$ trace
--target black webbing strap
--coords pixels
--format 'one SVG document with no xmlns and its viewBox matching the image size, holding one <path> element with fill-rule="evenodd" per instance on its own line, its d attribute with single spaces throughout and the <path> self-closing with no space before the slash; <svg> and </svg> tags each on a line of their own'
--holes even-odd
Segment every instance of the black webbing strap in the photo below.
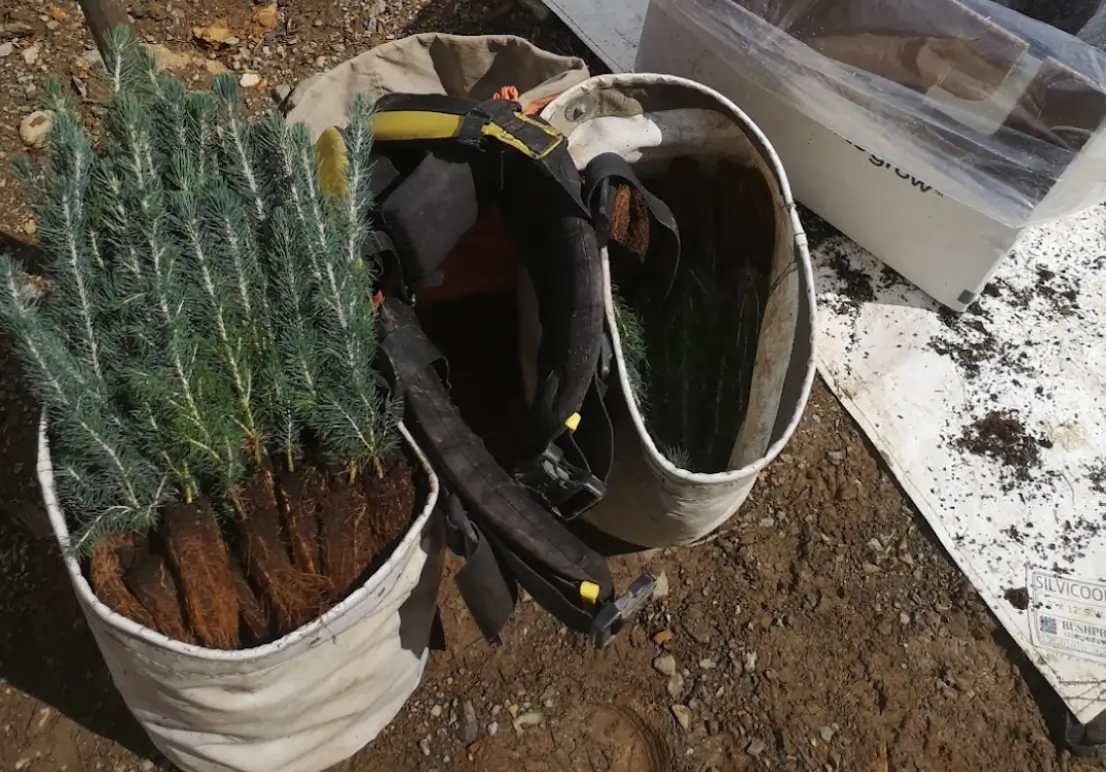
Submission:
<svg viewBox="0 0 1106 772">
<path fill-rule="evenodd" d="M 513 614 L 517 600 L 517 582 L 505 575 L 492 545 L 478 527 L 469 517 L 460 498 L 452 493 L 444 493 L 444 516 L 447 546 L 466 563 L 455 575 L 454 580 L 476 624 L 487 641 L 499 644 L 502 630 Z"/>
<path fill-rule="evenodd" d="M 619 185 L 628 185 L 640 194 L 648 209 L 652 220 L 660 229 L 650 229 L 649 267 L 651 298 L 654 302 L 662 302 L 667 298 L 675 280 L 680 254 L 679 226 L 669 207 L 643 185 L 625 159 L 615 153 L 609 152 L 594 157 L 584 169 L 584 199 L 589 208 L 600 247 L 606 247 L 610 238 L 611 214 Z M 653 236 L 661 236 L 660 245 L 653 241 Z"/>
<path fill-rule="evenodd" d="M 492 141 L 500 148 L 508 148 L 529 159 L 560 183 L 559 187 L 583 216 L 591 216 L 579 192 L 579 180 L 561 164 L 551 163 L 550 159 L 559 153 L 567 153 L 567 142 L 564 135 L 539 118 L 523 114 L 518 103 L 507 100 L 478 101 L 438 94 L 387 94 L 376 102 L 373 128 L 375 143 L 453 140 L 475 148 L 487 149 Z"/>
<path fill-rule="evenodd" d="M 412 309 L 397 298 L 386 298 L 379 308 L 383 331 L 382 348 L 393 371 L 393 380 L 404 399 L 407 420 L 425 452 L 451 492 L 458 497 L 471 521 L 494 548 L 502 565 L 547 610 L 573 629 L 588 629 L 597 608 L 613 599 L 614 585 L 605 561 L 576 537 L 551 513 L 543 508 L 496 463 L 479 438 L 465 424 L 432 366 L 437 351 L 425 336 Z M 482 621 L 488 633 L 501 626 L 502 612 L 493 607 Z M 478 537 L 470 546 L 474 555 L 480 547 Z M 596 607 L 587 599 L 589 592 Z"/>
</svg>

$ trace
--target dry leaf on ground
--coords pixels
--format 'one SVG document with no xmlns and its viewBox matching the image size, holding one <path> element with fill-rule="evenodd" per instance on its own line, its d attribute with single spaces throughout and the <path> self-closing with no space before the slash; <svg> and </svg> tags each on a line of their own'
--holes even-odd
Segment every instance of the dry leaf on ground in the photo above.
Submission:
<svg viewBox="0 0 1106 772">
<path fill-rule="evenodd" d="M 254 29 L 254 34 L 261 35 L 276 28 L 278 21 L 278 6 L 276 2 L 271 4 L 263 5 L 256 7 L 252 15 L 251 19 Z"/>
<path fill-rule="evenodd" d="M 218 47 L 226 44 L 233 35 L 223 21 L 217 21 L 204 27 L 199 27 L 193 28 L 193 34 L 196 39 L 213 47 Z"/>
</svg>

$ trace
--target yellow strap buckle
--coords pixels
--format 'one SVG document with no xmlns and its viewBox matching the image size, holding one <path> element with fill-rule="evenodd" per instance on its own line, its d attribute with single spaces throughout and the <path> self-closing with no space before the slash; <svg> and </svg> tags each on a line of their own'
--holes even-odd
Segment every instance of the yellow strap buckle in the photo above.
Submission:
<svg viewBox="0 0 1106 772">
<path fill-rule="evenodd" d="M 580 584 L 579 592 L 582 600 L 589 605 L 594 605 L 598 600 L 600 589 L 598 585 L 592 582 L 585 581 Z"/>
<path fill-rule="evenodd" d="M 373 123 L 374 138 L 381 141 L 412 140 L 438 140 L 455 138 L 460 135 L 465 116 L 439 112 L 416 110 L 381 111 L 375 115 Z M 498 124 L 489 121 L 482 127 L 481 133 L 513 148 L 533 159 L 540 160 L 557 148 L 564 140 L 563 134 L 547 124 L 520 113 L 515 113 L 512 117 L 540 131 L 549 138 L 549 143 L 540 149 L 534 148 Z"/>
</svg>

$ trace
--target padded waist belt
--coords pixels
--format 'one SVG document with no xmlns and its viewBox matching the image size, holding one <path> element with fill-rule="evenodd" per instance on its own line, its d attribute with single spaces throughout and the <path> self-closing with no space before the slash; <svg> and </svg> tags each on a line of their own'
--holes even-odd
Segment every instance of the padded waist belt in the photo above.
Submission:
<svg viewBox="0 0 1106 772">
<path fill-rule="evenodd" d="M 377 219 L 384 235 L 369 246 L 379 258 L 398 267 L 407 298 L 432 281 L 450 251 L 489 205 L 498 205 L 535 289 L 542 335 L 537 357 L 537 381 L 528 416 L 517 435 L 518 453 L 513 471 L 548 505 L 569 518 L 580 514 L 603 497 L 614 437 L 605 410 L 584 414 L 582 405 L 601 405 L 600 383 L 605 334 L 599 248 L 582 195 L 581 183 L 561 134 L 539 119 L 523 115 L 516 103 L 506 101 L 476 102 L 447 96 L 391 94 L 378 101 L 374 121 L 374 146 L 383 175 L 378 190 Z M 579 425 L 588 448 L 572 437 Z"/>
<path fill-rule="evenodd" d="M 403 398 L 413 432 L 444 482 L 447 529 L 452 534 L 453 548 L 469 560 L 458 579 L 462 594 L 486 638 L 495 641 L 514 608 L 516 580 L 535 600 L 572 630 L 592 634 L 600 645 L 606 644 L 624 618 L 641 606 L 652 587 L 652 577 L 643 577 L 630 595 L 615 599 L 613 582 L 604 559 L 569 531 L 552 513 L 542 507 L 496 463 L 480 439 L 469 429 L 450 400 L 443 379 L 444 360 L 424 334 L 412 309 L 397 298 L 386 298 L 379 308 L 384 335 L 381 346 L 391 367 L 396 393 Z"/>
</svg>

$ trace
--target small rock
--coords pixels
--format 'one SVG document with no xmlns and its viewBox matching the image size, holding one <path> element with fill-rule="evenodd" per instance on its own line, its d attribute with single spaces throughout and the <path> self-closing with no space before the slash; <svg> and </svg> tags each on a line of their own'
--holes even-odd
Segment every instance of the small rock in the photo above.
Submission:
<svg viewBox="0 0 1106 772">
<path fill-rule="evenodd" d="M 281 84 L 273 87 L 271 91 L 271 96 L 275 103 L 279 105 L 287 98 L 291 91 L 291 86 L 285 84 Z"/>
<path fill-rule="evenodd" d="M 489 736 L 494 736 L 498 733 L 499 727 L 498 722 L 494 721 L 489 723 L 487 727 L 487 732 Z"/>
<path fill-rule="evenodd" d="M 152 761 L 147 759 L 142 762 L 141 767 L 142 772 L 151 772 L 155 769 L 155 765 Z"/>
<path fill-rule="evenodd" d="M 892 634 L 893 630 L 892 625 L 890 621 L 885 620 L 877 626 L 877 632 L 882 636 L 888 636 Z"/>
<path fill-rule="evenodd" d="M 185 54 L 173 51 L 164 45 L 158 44 L 156 45 L 146 45 L 145 48 L 154 57 L 156 70 L 180 70 L 192 63 L 191 57 Z"/>
<path fill-rule="evenodd" d="M 878 539 L 874 538 L 869 540 L 867 544 L 871 549 L 877 552 L 883 552 L 883 546 Z"/>
<path fill-rule="evenodd" d="M 716 663 L 712 659 L 708 658 L 704 658 L 699 661 L 699 667 L 704 670 L 712 670 L 716 667 Z"/>
<path fill-rule="evenodd" d="M 78 63 L 88 68 L 99 66 L 102 64 L 102 59 L 101 55 L 97 49 L 90 49 L 78 57 Z"/>
<path fill-rule="evenodd" d="M 864 562 L 862 566 L 863 571 L 868 574 L 872 574 L 880 572 L 882 570 L 878 566 L 872 563 L 868 562 Z"/>
<path fill-rule="evenodd" d="M 543 723 L 545 719 L 544 714 L 535 711 L 524 713 L 515 718 L 513 723 L 516 730 L 520 732 L 526 727 L 539 725 Z"/>
<path fill-rule="evenodd" d="M 668 694 L 674 699 L 679 699 L 683 693 L 685 684 L 683 676 L 679 674 L 675 674 L 669 678 L 666 687 Z"/>
<path fill-rule="evenodd" d="M 439 718 L 442 714 L 442 707 L 439 705 L 434 705 L 430 711 L 430 715 L 435 718 Z"/>
<path fill-rule="evenodd" d="M 4 25 L 0 25 L 0 39 L 8 39 L 32 36 L 34 31 L 32 26 L 24 22 L 14 21 Z"/>
<path fill-rule="evenodd" d="M 432 739 L 428 736 L 419 741 L 419 746 L 420 750 L 424 756 L 430 756 L 431 754 L 430 740 Z"/>
<path fill-rule="evenodd" d="M 652 592 L 652 599 L 657 600 L 662 599 L 668 596 L 670 589 L 669 581 L 666 572 L 662 571 L 656 578 Z"/>
<path fill-rule="evenodd" d="M 51 21 L 46 22 L 45 26 L 48 31 L 56 31 L 60 25 L 58 21 L 54 20 L 49 20 Z"/>
<path fill-rule="evenodd" d="M 844 461 L 846 455 L 844 451 L 830 451 L 826 454 L 832 463 L 838 464 Z"/>
<path fill-rule="evenodd" d="M 11 55 L 14 50 L 14 45 L 10 42 L 6 42 L 0 45 L 0 58 L 5 58 Z"/>
<path fill-rule="evenodd" d="M 948 622 L 949 631 L 955 636 L 959 638 L 967 638 L 971 637 L 970 623 L 966 614 L 961 611 L 956 611 L 951 614 Z"/>
<path fill-rule="evenodd" d="M 30 760 L 26 759 L 18 759 L 14 765 L 14 769 L 18 771 L 23 769 L 30 764 Z"/>
<path fill-rule="evenodd" d="M 767 748 L 766 744 L 758 738 L 753 738 L 746 747 L 745 752 L 752 757 L 759 757 Z"/>
<path fill-rule="evenodd" d="M 22 52 L 22 56 L 26 65 L 33 65 L 38 61 L 39 55 L 39 50 L 37 46 L 30 46 Z"/>
<path fill-rule="evenodd" d="M 696 642 L 703 645 L 709 644 L 712 636 L 712 631 L 702 611 L 693 606 L 683 617 L 682 622 L 684 628 L 692 638 Z"/>
<path fill-rule="evenodd" d="M 261 81 L 261 77 L 257 73 L 247 72 L 242 75 L 239 81 L 239 85 L 243 88 L 252 88 L 257 86 Z"/>
<path fill-rule="evenodd" d="M 747 652 L 744 654 L 743 661 L 744 669 L 746 673 L 751 673 L 755 672 L 757 664 L 758 656 L 756 652 Z"/>
<path fill-rule="evenodd" d="M 831 742 L 836 732 L 832 726 L 823 726 L 820 730 L 820 737 L 827 744 Z"/>
<path fill-rule="evenodd" d="M 758 522 L 758 525 L 763 528 L 771 528 L 775 526 L 775 522 L 774 518 L 770 517 L 761 518 Z"/>
<path fill-rule="evenodd" d="M 671 705 L 671 712 L 684 730 L 686 731 L 690 729 L 691 719 L 691 711 L 687 706 L 678 704 Z"/>
<path fill-rule="evenodd" d="M 901 612 L 899 616 L 900 623 L 905 626 L 909 625 L 911 620 L 909 615 L 905 612 Z"/>
<path fill-rule="evenodd" d="M 325 55 L 321 55 L 315 59 L 315 65 L 320 68 L 325 67 L 327 62 L 327 59 Z"/>
<path fill-rule="evenodd" d="M 26 146 L 32 148 L 44 148 L 51 129 L 51 117 L 48 111 L 36 111 L 24 118 L 20 125 L 19 131 L 21 139 Z"/>
<path fill-rule="evenodd" d="M 216 75 L 226 74 L 231 72 L 230 68 L 229 68 L 219 60 L 205 60 L 204 67 L 209 74 Z"/>
<path fill-rule="evenodd" d="M 673 676 L 676 672 L 676 662 L 674 656 L 668 653 L 664 653 L 657 656 L 653 661 L 653 667 L 659 673 L 666 676 Z"/>
<path fill-rule="evenodd" d="M 476 740 L 479 730 L 475 709 L 471 701 L 465 700 L 462 704 L 462 715 L 457 734 L 462 743 L 466 745 L 470 744 Z"/>
<path fill-rule="evenodd" d="M 659 632 L 653 636 L 653 641 L 657 646 L 662 646 L 671 641 L 674 638 L 674 634 L 671 630 L 667 629 Z"/>
</svg>

